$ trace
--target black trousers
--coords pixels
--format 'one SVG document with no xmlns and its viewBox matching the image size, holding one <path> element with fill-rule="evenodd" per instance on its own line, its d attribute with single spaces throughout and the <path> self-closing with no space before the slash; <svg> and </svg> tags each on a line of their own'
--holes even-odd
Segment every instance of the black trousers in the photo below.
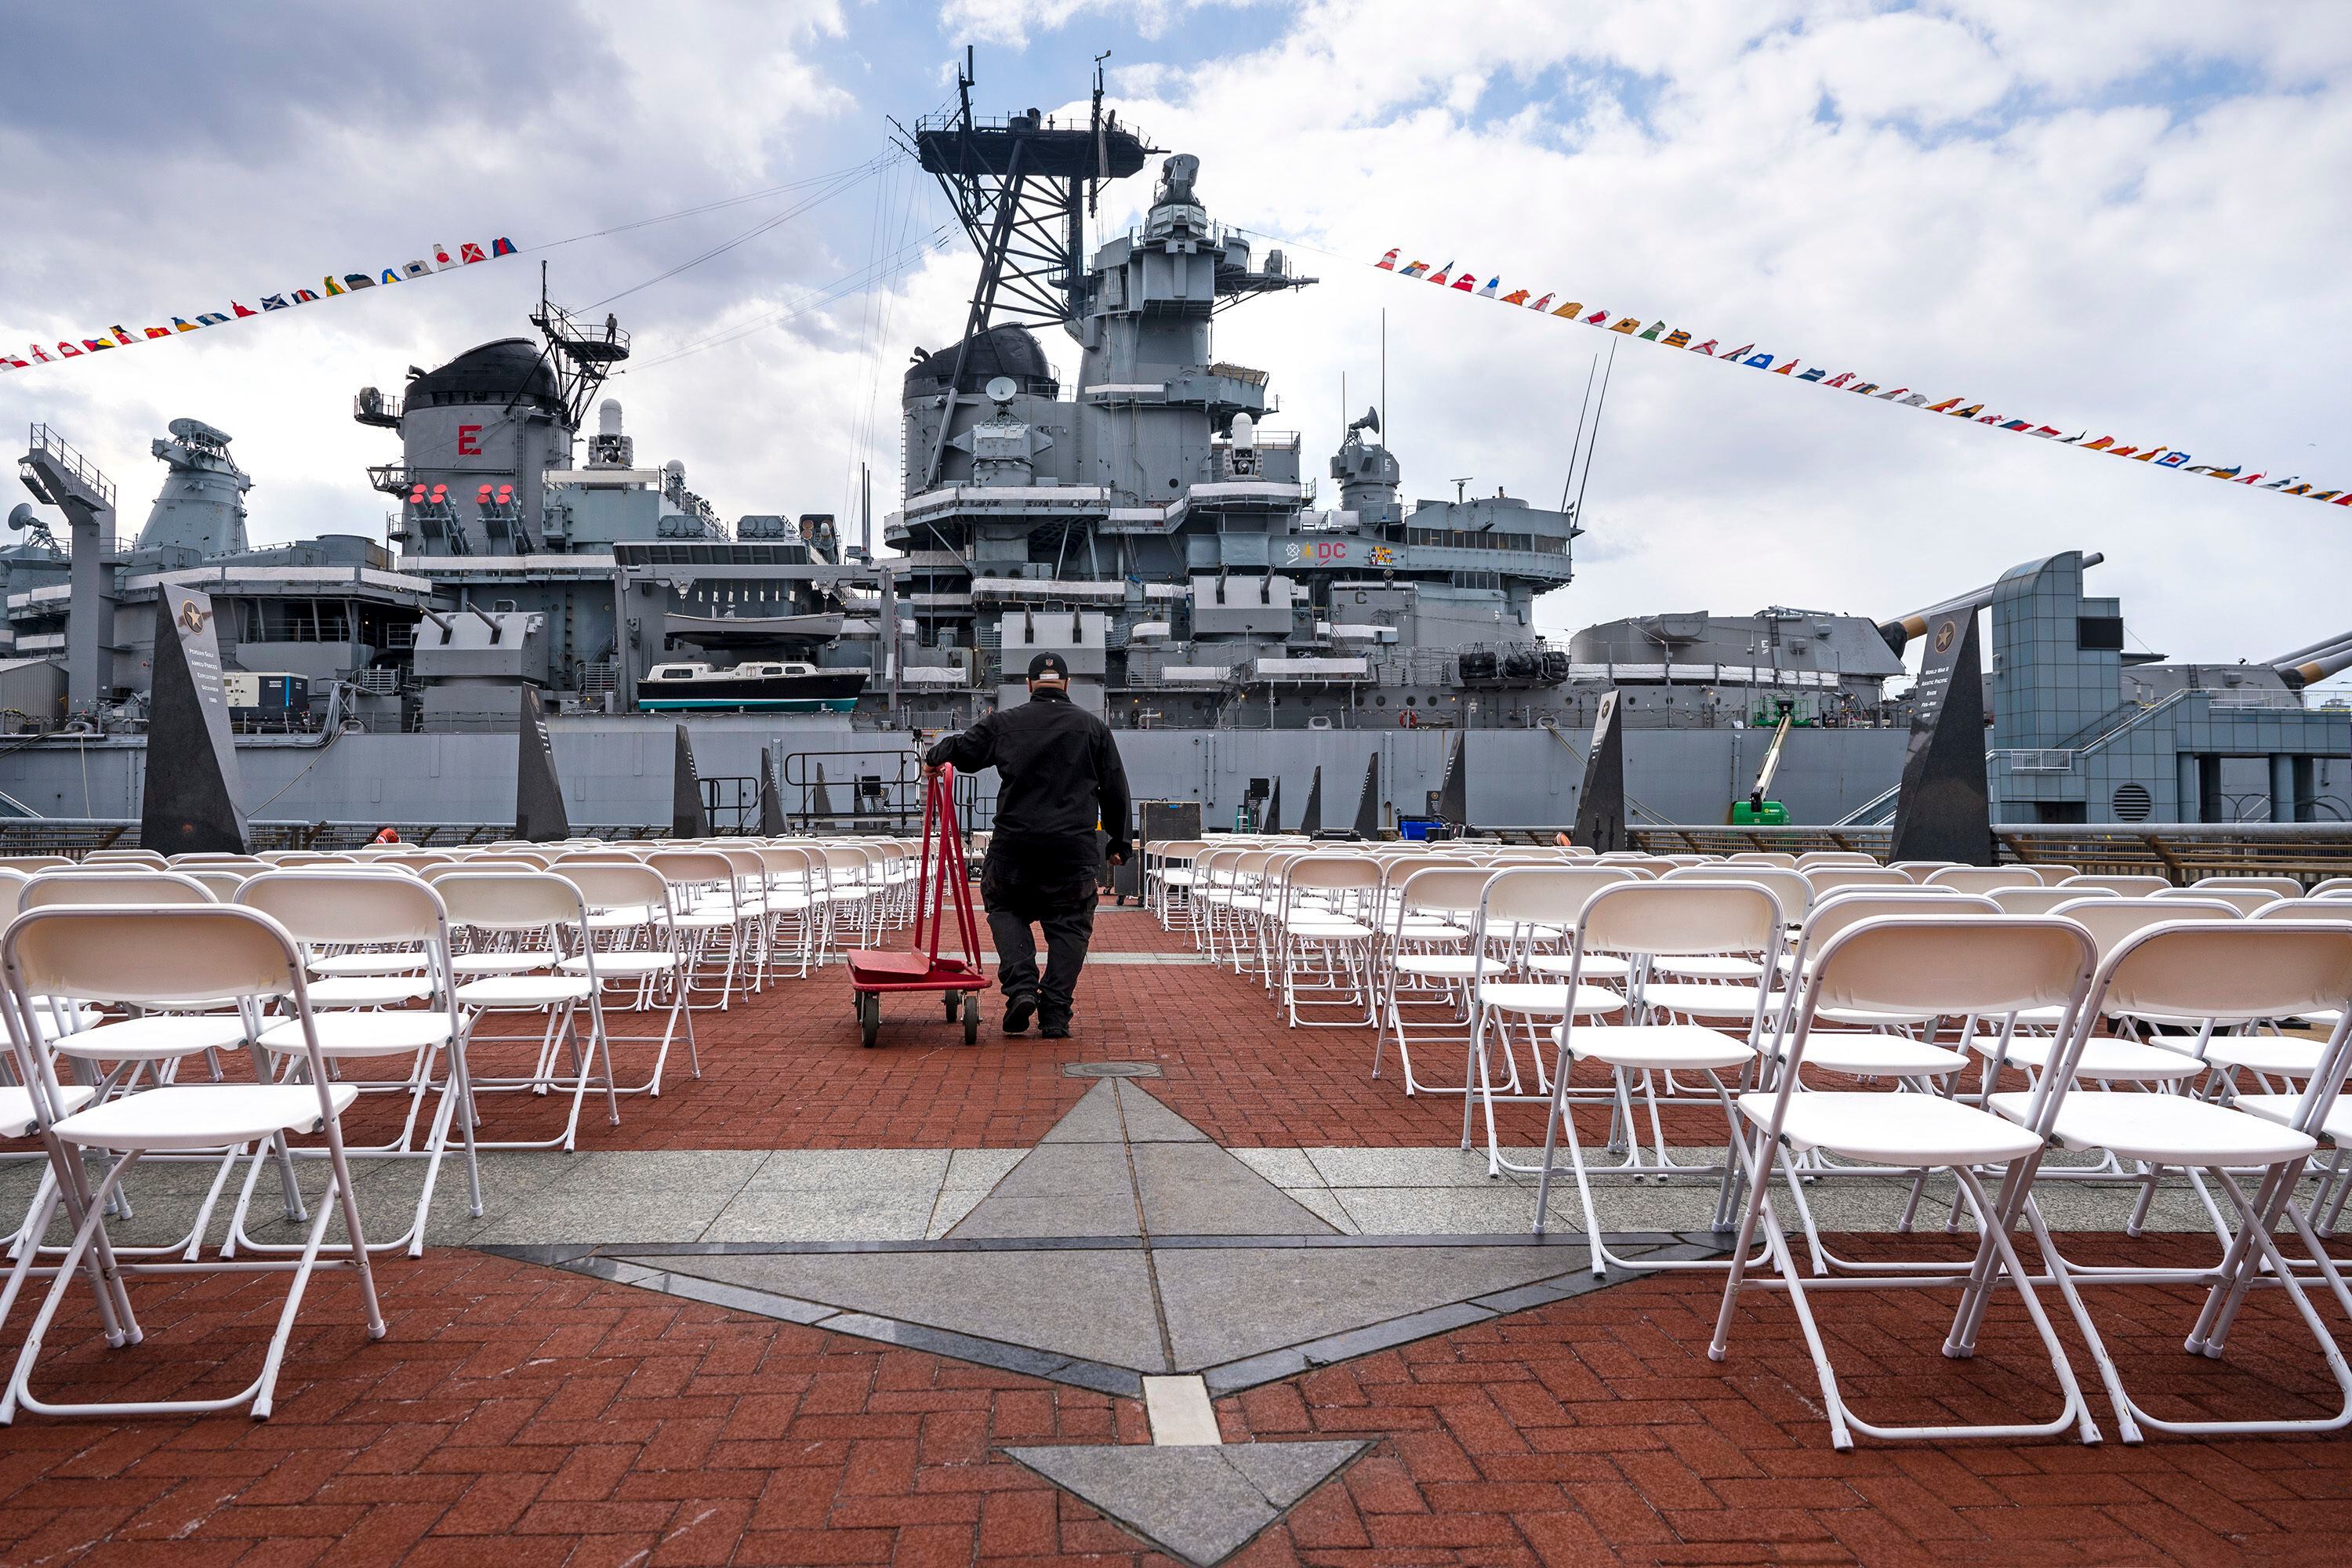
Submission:
<svg viewBox="0 0 2352 1568">
<path fill-rule="evenodd" d="M 982 899 L 998 957 L 999 983 L 1006 1001 L 1034 1000 L 1044 1026 L 1066 1026 L 1071 1019 L 1076 984 L 1089 948 L 1098 887 L 1098 854 L 1092 835 L 1082 837 L 1045 837 L 1008 844 L 1002 834 L 993 841 L 981 875 Z M 1041 984 L 1032 924 L 1043 927 L 1048 961 Z"/>
</svg>

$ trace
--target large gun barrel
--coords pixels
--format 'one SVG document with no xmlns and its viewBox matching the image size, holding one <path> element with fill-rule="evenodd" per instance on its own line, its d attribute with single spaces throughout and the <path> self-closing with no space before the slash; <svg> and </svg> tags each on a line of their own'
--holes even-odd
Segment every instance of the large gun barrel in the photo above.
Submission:
<svg viewBox="0 0 2352 1568">
<path fill-rule="evenodd" d="M 2289 689 L 2297 690 L 2352 667 L 2352 633 L 2345 633 L 2334 638 L 2267 661 Z"/>
<path fill-rule="evenodd" d="M 1990 601 L 1998 584 L 1988 584 L 1979 588 L 1877 626 L 1876 630 L 1893 652 L 1900 657 L 1912 637 L 1921 635 L 1931 621 L 1941 616 L 1981 611 Z M 2085 569 L 2104 562 L 2104 553 L 2095 552 L 2084 554 L 2081 564 Z"/>
</svg>

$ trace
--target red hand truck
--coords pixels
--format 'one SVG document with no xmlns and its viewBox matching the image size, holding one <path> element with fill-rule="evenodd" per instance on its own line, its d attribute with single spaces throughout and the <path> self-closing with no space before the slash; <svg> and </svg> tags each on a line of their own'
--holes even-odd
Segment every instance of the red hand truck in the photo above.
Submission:
<svg viewBox="0 0 2352 1568">
<path fill-rule="evenodd" d="M 848 954 L 848 968 L 864 1047 L 877 1045 L 883 994 L 913 992 L 942 992 L 947 1021 L 955 1022 L 961 1011 L 965 1044 L 977 1043 L 980 1014 L 978 994 L 990 981 L 981 965 L 978 932 L 953 792 L 954 768 L 945 764 L 929 780 L 926 790 L 922 852 L 915 902 L 916 917 L 911 951 L 857 951 Z M 950 896 L 964 958 L 941 957 L 940 942 Z"/>
</svg>

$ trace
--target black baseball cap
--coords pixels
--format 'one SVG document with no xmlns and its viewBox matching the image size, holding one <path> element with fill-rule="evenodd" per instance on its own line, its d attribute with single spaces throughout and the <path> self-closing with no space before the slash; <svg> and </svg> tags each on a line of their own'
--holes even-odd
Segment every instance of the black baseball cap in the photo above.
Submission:
<svg viewBox="0 0 2352 1568">
<path fill-rule="evenodd" d="M 1069 674 L 1068 667 L 1062 656 L 1050 652 L 1042 652 L 1033 657 L 1028 667 L 1027 677 L 1028 680 L 1052 679 L 1067 680 Z"/>
</svg>

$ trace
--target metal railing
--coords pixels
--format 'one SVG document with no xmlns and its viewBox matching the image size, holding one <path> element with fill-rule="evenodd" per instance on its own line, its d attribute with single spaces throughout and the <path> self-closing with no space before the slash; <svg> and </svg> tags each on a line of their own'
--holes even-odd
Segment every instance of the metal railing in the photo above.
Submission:
<svg viewBox="0 0 2352 1568">
<path fill-rule="evenodd" d="M 116 488 L 113 482 L 46 424 L 33 424 L 27 442 L 30 452 L 44 455 L 57 467 L 89 490 L 107 507 L 112 508 L 116 501 Z"/>
<path fill-rule="evenodd" d="M 2074 750 L 2063 748 L 1996 750 L 1989 753 L 1989 760 L 2005 763 L 2009 773 L 2022 774 L 2061 774 L 2074 773 L 2077 754 Z"/>
<path fill-rule="evenodd" d="M 2001 864 L 2072 864 L 2086 873 L 2160 875 L 2181 886 L 2216 875 L 2287 875 L 2307 883 L 2352 873 L 2352 824 L 2149 824 L 2127 825 L 1995 825 L 1991 830 L 1994 851 Z M 1629 834 L 1636 847 L 1657 853 L 1728 853 L 1745 850 L 1860 850 L 1884 858 L 1891 851 L 1892 827 L 1843 826 L 1752 827 L 1705 825 L 1633 826 Z M 1548 837 L 1551 828 L 1510 831 Z"/>
</svg>

